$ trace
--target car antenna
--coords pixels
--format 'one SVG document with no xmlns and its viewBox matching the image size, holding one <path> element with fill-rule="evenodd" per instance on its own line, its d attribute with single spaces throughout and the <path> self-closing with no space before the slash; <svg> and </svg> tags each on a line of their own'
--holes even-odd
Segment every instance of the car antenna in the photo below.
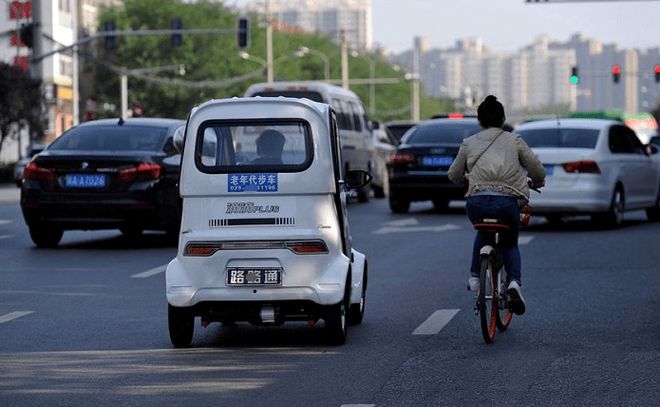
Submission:
<svg viewBox="0 0 660 407">
<path fill-rule="evenodd" d="M 117 124 L 120 126 L 122 126 L 125 122 L 123 118 L 121 117 L 120 117 Z"/>
</svg>

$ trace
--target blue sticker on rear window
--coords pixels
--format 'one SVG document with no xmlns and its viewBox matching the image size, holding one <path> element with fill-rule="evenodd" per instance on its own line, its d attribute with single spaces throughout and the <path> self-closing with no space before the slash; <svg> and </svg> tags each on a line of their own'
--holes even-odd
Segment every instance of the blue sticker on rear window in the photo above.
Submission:
<svg viewBox="0 0 660 407">
<path fill-rule="evenodd" d="M 278 173 L 236 173 L 234 174 L 228 174 L 228 192 L 274 192 L 278 191 Z"/>
</svg>

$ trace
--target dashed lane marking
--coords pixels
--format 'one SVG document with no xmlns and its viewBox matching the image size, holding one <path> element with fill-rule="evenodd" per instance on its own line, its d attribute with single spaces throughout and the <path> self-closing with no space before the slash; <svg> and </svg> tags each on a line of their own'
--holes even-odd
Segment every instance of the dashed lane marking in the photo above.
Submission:
<svg viewBox="0 0 660 407">
<path fill-rule="evenodd" d="M 8 224 L 13 222 L 10 220 L 6 220 L 0 219 L 0 225 L 3 225 Z"/>
<path fill-rule="evenodd" d="M 11 312 L 11 313 L 0 316 L 0 324 L 3 323 L 8 322 L 15 319 L 20 318 L 27 315 L 31 314 L 35 311 L 14 311 L 16 312 Z"/>
<path fill-rule="evenodd" d="M 166 264 L 151 269 L 147 271 L 133 275 L 132 274 L 131 278 L 146 278 L 165 272 L 167 265 L 168 264 Z"/>
<path fill-rule="evenodd" d="M 531 242 L 534 238 L 534 236 L 525 235 L 523 236 L 519 236 L 518 240 L 518 244 L 521 245 L 525 245 Z"/>
<path fill-rule="evenodd" d="M 373 404 L 344 404 L 339 407 L 374 407 L 377 405 Z"/>
<path fill-rule="evenodd" d="M 0 240 L 5 239 L 7 239 L 13 237 L 13 235 L 0 235 Z"/>
<path fill-rule="evenodd" d="M 452 224 L 445 224 L 447 225 L 435 226 L 419 226 L 393 227 L 389 226 L 383 227 L 372 232 L 374 234 L 383 234 L 400 233 L 423 232 L 442 232 L 461 229 L 460 227 Z"/>
<path fill-rule="evenodd" d="M 435 335 L 439 333 L 451 320 L 460 310 L 458 309 L 444 309 L 442 310 L 437 310 L 413 332 L 413 335 Z"/>
</svg>

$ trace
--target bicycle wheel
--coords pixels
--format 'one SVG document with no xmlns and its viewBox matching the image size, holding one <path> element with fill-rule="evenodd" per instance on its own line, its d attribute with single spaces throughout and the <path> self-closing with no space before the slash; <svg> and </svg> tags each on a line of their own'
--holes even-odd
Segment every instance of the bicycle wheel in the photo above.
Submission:
<svg viewBox="0 0 660 407">
<path fill-rule="evenodd" d="M 511 321 L 513 313 L 512 313 L 511 309 L 507 307 L 506 300 L 506 291 L 508 287 L 508 283 L 506 281 L 506 274 L 503 270 L 499 270 L 497 280 L 499 281 L 498 288 L 498 298 L 497 327 L 501 332 L 507 329 Z"/>
<path fill-rule="evenodd" d="M 493 342 L 497 327 L 498 310 L 497 299 L 497 285 L 494 281 L 493 277 L 494 273 L 494 259 L 490 256 L 481 254 L 480 269 L 479 310 L 482 334 L 484 341 L 489 344 Z"/>
</svg>

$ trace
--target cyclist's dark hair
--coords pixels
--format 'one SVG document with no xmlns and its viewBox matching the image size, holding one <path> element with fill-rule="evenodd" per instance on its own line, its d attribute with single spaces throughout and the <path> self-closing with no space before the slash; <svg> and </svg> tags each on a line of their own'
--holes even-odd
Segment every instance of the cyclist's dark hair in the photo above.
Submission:
<svg viewBox="0 0 660 407">
<path fill-rule="evenodd" d="M 477 117 L 480 124 L 483 128 L 487 128 L 494 127 L 501 128 L 505 121 L 504 107 L 497 99 L 494 95 L 488 95 L 478 107 L 477 112 Z"/>
</svg>

